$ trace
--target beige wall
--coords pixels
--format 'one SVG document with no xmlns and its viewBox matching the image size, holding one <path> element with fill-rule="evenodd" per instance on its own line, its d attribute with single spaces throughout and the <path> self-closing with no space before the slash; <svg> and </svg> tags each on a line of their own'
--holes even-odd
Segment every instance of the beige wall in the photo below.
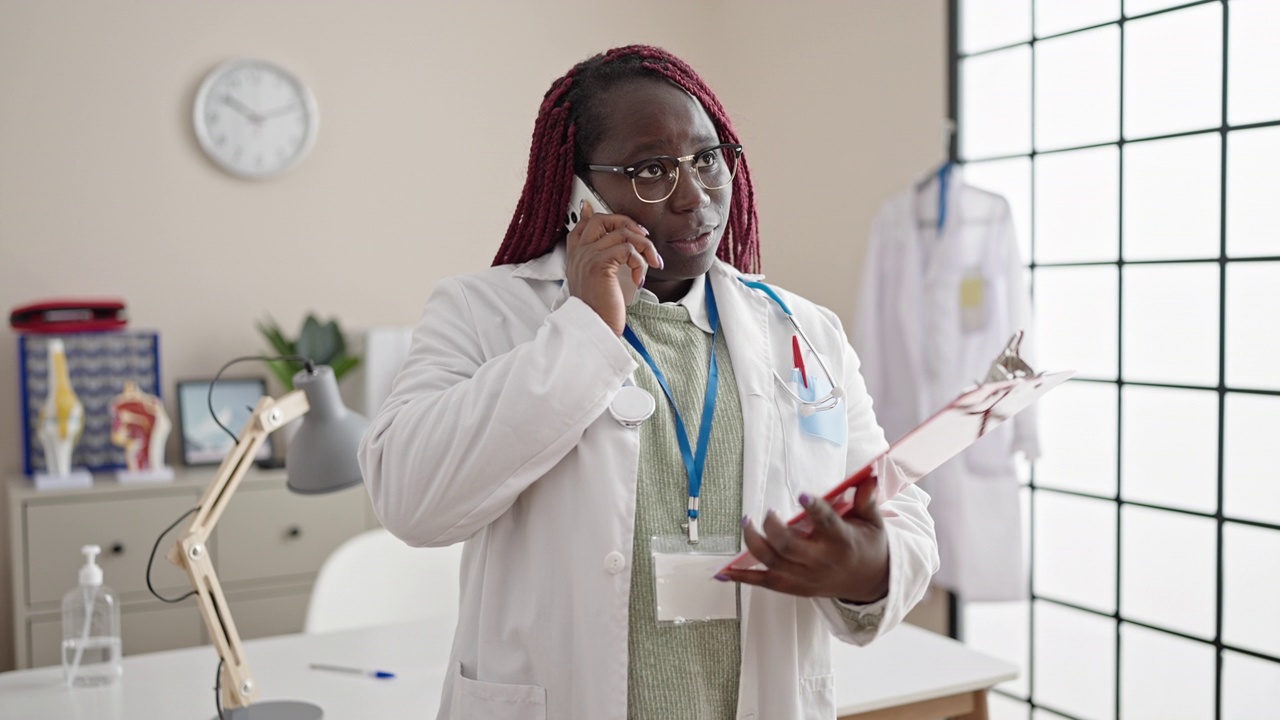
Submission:
<svg viewBox="0 0 1280 720">
<path fill-rule="evenodd" d="M 176 379 L 209 376 L 227 359 L 261 349 L 252 324 L 268 312 L 293 329 L 307 310 L 339 317 L 348 328 L 413 323 L 435 280 L 488 265 L 520 192 L 534 113 L 549 82 L 591 52 L 634 41 L 664 45 L 689 60 L 718 91 L 745 140 L 757 185 L 768 277 L 828 305 L 849 321 L 870 217 L 879 203 L 942 158 L 938 127 L 945 112 L 945 1 L 939 0 L 790 1 L 660 0 L 631 4 L 562 0 L 490 2 L 256 0 L 91 2 L 6 0 L 0 3 L 0 310 L 49 297 L 104 295 L 126 298 L 134 326 L 161 333 L 162 381 L 169 396 Z M 190 120 L 193 95 L 203 75 L 223 59 L 257 55 L 284 64 L 311 85 L 320 106 L 321 133 L 311 156 L 287 176 L 265 182 L 238 181 L 216 169 L 196 147 Z M 0 473 L 21 469 L 14 334 L 0 331 Z M 0 670 L 11 666 L 7 547 L 0 560 Z"/>
</svg>

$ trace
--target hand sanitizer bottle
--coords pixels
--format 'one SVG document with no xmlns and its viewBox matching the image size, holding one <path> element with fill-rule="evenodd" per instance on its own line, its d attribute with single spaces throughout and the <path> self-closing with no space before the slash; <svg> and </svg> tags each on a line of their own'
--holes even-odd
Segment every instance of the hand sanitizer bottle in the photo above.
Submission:
<svg viewBox="0 0 1280 720">
<path fill-rule="evenodd" d="M 98 545 L 87 545 L 81 548 L 87 563 L 79 570 L 79 585 L 65 595 L 62 602 L 62 663 L 67 686 L 94 686 L 111 684 L 122 676 L 119 605 L 117 597 L 103 582 L 102 568 L 96 564 L 95 558 L 102 551 Z"/>
</svg>

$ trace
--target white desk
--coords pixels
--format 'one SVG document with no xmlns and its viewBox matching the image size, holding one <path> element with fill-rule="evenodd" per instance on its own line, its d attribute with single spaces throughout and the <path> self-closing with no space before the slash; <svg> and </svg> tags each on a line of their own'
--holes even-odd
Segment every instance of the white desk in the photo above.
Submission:
<svg viewBox="0 0 1280 720">
<path fill-rule="evenodd" d="M 452 634 L 415 624 L 314 635 L 292 635 L 246 641 L 247 654 L 261 690 L 260 700 L 285 699 L 303 700 L 320 706 L 329 720 L 364 718 L 425 720 L 434 717 L 446 669 Z M 903 625 L 864 649 L 833 642 L 837 703 L 841 718 L 922 720 L 949 717 L 985 718 L 985 689 L 1017 676 L 1016 667 L 914 626 Z M 109 688 L 68 690 L 61 685 L 61 668 L 51 667 L 0 674 L 0 720 L 208 720 L 215 715 L 213 685 L 218 656 L 207 646 L 125 657 L 123 681 Z M 312 662 L 388 670 L 398 674 L 392 681 L 308 669 Z"/>
</svg>

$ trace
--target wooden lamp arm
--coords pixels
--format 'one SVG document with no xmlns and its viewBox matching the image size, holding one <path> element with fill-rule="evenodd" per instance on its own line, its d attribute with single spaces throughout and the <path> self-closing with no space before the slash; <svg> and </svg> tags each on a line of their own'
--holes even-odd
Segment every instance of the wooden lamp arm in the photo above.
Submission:
<svg viewBox="0 0 1280 720">
<path fill-rule="evenodd" d="M 257 691 L 240 639 L 208 551 L 207 540 L 266 438 L 275 430 L 305 414 L 310 409 L 304 392 L 296 389 L 277 400 L 265 396 L 258 402 L 238 441 L 221 464 L 217 474 L 204 493 L 195 516 L 168 554 L 169 561 L 184 569 L 197 595 L 199 609 L 209 634 L 223 662 L 221 681 L 222 704 L 225 709 L 249 706 L 256 699 Z"/>
</svg>

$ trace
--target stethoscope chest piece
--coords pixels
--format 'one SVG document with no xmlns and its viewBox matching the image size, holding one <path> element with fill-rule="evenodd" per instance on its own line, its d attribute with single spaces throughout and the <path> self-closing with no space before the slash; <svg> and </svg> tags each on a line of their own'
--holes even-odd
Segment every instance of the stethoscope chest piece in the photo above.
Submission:
<svg viewBox="0 0 1280 720">
<path fill-rule="evenodd" d="M 654 397 L 643 389 L 633 385 L 626 385 L 619 389 L 609 407 L 609 411 L 615 420 L 626 427 L 637 427 L 650 417 L 656 409 L 656 403 Z"/>
</svg>

